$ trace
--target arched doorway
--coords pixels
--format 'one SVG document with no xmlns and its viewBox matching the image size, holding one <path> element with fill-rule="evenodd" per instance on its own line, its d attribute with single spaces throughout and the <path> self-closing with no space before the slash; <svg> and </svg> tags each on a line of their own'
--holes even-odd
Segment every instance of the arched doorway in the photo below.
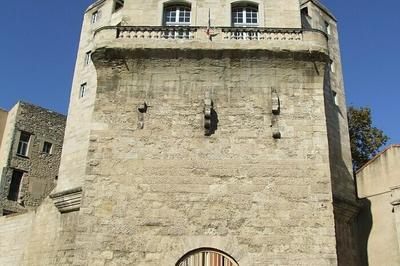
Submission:
<svg viewBox="0 0 400 266">
<path fill-rule="evenodd" d="M 176 264 L 176 266 L 239 266 L 237 262 L 231 257 L 227 254 L 221 251 L 215 249 L 205 248 L 193 250 L 182 257 Z"/>
</svg>

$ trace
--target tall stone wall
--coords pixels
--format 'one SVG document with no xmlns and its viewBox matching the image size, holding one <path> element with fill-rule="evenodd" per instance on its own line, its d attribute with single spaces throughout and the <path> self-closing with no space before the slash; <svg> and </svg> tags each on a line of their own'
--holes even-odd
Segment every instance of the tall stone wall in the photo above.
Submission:
<svg viewBox="0 0 400 266">
<path fill-rule="evenodd" d="M 104 25 L 161 25 L 164 1 L 126 1 L 123 10 L 113 13 L 113 1 L 99 1 L 86 11 L 72 89 L 69 113 L 56 200 L 69 204 L 70 190 L 82 186 L 82 203 L 79 211 L 60 214 L 48 198 L 34 216 L 30 214 L 15 217 L 17 223 L 25 221 L 32 229 L 14 228 L 15 234 L 30 233 L 15 254 L 14 264 L 31 265 L 132 265 L 145 266 L 174 265 L 184 255 L 199 248 L 213 248 L 227 253 L 241 265 L 335 265 L 347 259 L 352 262 L 352 245 L 345 236 L 349 231 L 346 207 L 347 194 L 351 178 L 339 176 L 337 169 L 348 171 L 347 157 L 334 153 L 343 151 L 343 118 L 336 118 L 331 93 L 331 79 L 324 37 L 311 41 L 307 32 L 297 41 L 282 39 L 253 45 L 244 40 L 240 45 L 230 40 L 202 43 L 173 40 L 157 43 L 153 40 L 115 40 L 116 35 L 111 31 L 112 41 L 95 32 Z M 300 28 L 300 12 L 298 0 L 282 1 L 256 1 L 260 8 L 260 26 Z M 210 9 L 213 26 L 230 26 L 230 8 L 233 1 L 192 1 L 193 26 L 206 26 Z M 204 112 L 210 99 L 213 104 L 211 115 L 212 129 L 206 137 Z M 86 64 L 85 54 L 94 50 L 93 63 Z M 86 96 L 79 96 L 80 85 L 87 83 Z M 344 200 L 333 203 L 335 195 L 345 195 Z M 98 21 L 91 23 L 92 15 L 98 11 Z M 43 233 L 45 248 L 39 249 Z M 338 168 L 334 158 L 343 159 Z M 336 235 L 342 240 L 336 248 Z M 12 263 L 12 253 L 5 257 Z M 344 88 L 339 87 L 340 98 Z M 335 143 L 341 143 L 336 151 Z"/>
<path fill-rule="evenodd" d="M 327 34 L 328 40 L 329 54 L 331 62 L 327 67 L 325 74 L 324 92 L 328 135 L 330 163 L 332 178 L 332 189 L 334 197 L 337 242 L 339 265 L 348 265 L 349 261 L 353 265 L 357 265 L 360 263 L 357 242 L 357 225 L 355 219 L 360 208 L 356 200 L 355 184 L 352 167 L 347 117 L 347 109 L 344 86 L 339 41 L 339 33 L 336 18 L 317 0 L 310 1 L 302 0 L 302 8 L 308 8 L 308 16 L 303 19 L 303 26 L 321 30 Z"/>
<path fill-rule="evenodd" d="M 334 226 L 325 119 L 323 89 L 325 62 L 305 57 L 264 52 L 242 54 L 238 51 L 180 56 L 161 52 L 156 54 L 135 52 L 123 54 L 122 58 L 108 57 L 100 52 L 93 55 L 98 75 L 98 86 L 90 139 L 88 170 L 84 187 L 85 192 L 81 210 L 77 240 L 78 257 L 90 264 L 174 265 L 182 255 L 195 248 L 211 247 L 226 251 L 242 265 L 292 264 L 329 265 L 336 263 Z M 210 137 L 204 136 L 203 105 L 205 94 L 209 94 L 214 104 L 217 129 Z M 271 120 L 272 90 L 278 93 L 281 103 L 279 122 L 282 137 L 279 141 L 272 138 Z M 140 113 L 137 108 L 145 102 L 149 106 L 146 113 Z"/>
<path fill-rule="evenodd" d="M 92 41 L 93 35 L 96 30 L 102 27 L 112 25 L 116 25 L 121 22 L 122 12 L 112 13 L 113 5 L 113 1 L 100 1 L 94 6 L 89 7 L 84 16 L 83 21 L 79 47 L 76 60 L 74 76 L 71 91 L 69 102 L 68 118 L 66 127 L 62 157 L 59 172 L 60 179 L 55 190 L 62 191 L 82 186 L 82 177 L 85 173 L 87 152 L 89 143 L 89 125 L 91 120 L 97 85 L 95 68 L 90 60 L 86 64 L 86 54 L 91 52 L 94 49 Z M 99 12 L 98 20 L 94 23 L 90 22 L 93 12 Z M 86 84 L 85 93 L 83 97 L 79 97 L 80 87 L 82 84 Z"/>
<path fill-rule="evenodd" d="M 50 199 L 46 199 L 36 211 L 27 213 L 0 217 L 0 265 L 8 266 L 15 265 L 43 266 L 52 265 L 72 265 L 73 253 L 75 249 L 74 241 L 77 218 L 77 213 L 60 214 Z"/>
<path fill-rule="evenodd" d="M 0 217 L 0 265 L 21 265 L 23 260 L 23 256 L 28 246 L 29 238 L 32 228 L 32 221 L 35 214 L 34 212 L 31 212 L 23 215 L 13 216 L 4 216 Z"/>
</svg>

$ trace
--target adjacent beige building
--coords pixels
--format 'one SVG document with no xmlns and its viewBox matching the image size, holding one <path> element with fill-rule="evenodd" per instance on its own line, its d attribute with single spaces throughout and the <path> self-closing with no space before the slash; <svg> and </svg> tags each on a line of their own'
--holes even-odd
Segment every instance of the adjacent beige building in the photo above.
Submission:
<svg viewBox="0 0 400 266">
<path fill-rule="evenodd" d="M 357 172 L 357 189 L 359 198 L 363 201 L 364 207 L 359 216 L 358 220 L 360 231 L 360 242 L 363 253 L 363 259 L 364 265 L 400 265 L 400 169 L 399 165 L 400 159 L 400 145 L 392 145 L 379 154 L 362 168 Z"/>
<path fill-rule="evenodd" d="M 58 182 L 54 192 L 32 213 L 0 219 L 0 265 L 122 265 L 153 266 L 167 265 L 188 266 L 323 265 L 356 265 L 360 264 L 356 242 L 355 219 L 358 212 L 352 172 L 338 34 L 335 17 L 318 1 L 276 0 L 233 1 L 229 0 L 144 1 L 101 0 L 94 3 L 85 12 L 72 89 Z M 19 235 L 12 252 L 7 252 L 7 242 Z"/>
<path fill-rule="evenodd" d="M 0 150 L 1 148 L 1 147 L 4 131 L 6 125 L 7 117 L 8 112 L 2 109 L 0 109 Z"/>
<path fill-rule="evenodd" d="M 50 193 L 54 188 L 57 182 L 66 117 L 65 116 L 31 104 L 23 102 L 19 102 L 9 111 L 0 111 L 0 131 L 2 138 L 0 149 L 0 214 L 7 215 L 15 213 L 22 213 L 30 210 L 34 210 Z"/>
</svg>

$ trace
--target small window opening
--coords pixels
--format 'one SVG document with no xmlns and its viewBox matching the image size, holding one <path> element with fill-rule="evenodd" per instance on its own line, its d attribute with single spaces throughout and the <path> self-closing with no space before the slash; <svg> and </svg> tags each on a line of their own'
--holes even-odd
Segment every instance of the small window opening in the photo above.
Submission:
<svg viewBox="0 0 400 266">
<path fill-rule="evenodd" d="M 85 84 L 81 84 L 79 92 L 79 98 L 83 98 L 85 95 L 86 91 L 87 83 L 83 83 Z"/>
<path fill-rule="evenodd" d="M 325 32 L 329 35 L 331 35 L 331 25 L 327 22 L 325 20 Z"/>
<path fill-rule="evenodd" d="M 29 133 L 25 132 L 22 132 L 21 131 L 20 138 L 17 150 L 17 155 L 25 156 L 29 155 L 28 154 L 29 143 L 31 136 Z"/>
<path fill-rule="evenodd" d="M 190 26 L 191 14 L 191 6 L 182 4 L 180 5 L 169 5 L 164 7 L 163 22 L 164 26 Z M 186 39 L 190 38 L 190 32 L 188 28 L 168 28 L 163 34 L 163 38 L 170 39 Z"/>
<path fill-rule="evenodd" d="M 13 172 L 11 181 L 8 195 L 7 199 L 13 201 L 18 201 L 20 195 L 21 185 L 24 172 L 18 170 L 14 170 Z"/>
<path fill-rule="evenodd" d="M 302 27 L 307 29 L 312 28 L 311 25 L 311 17 L 309 16 L 309 12 L 308 7 L 305 7 L 301 9 L 301 17 Z"/>
<path fill-rule="evenodd" d="M 246 4 L 244 5 L 236 5 L 232 7 L 232 25 L 235 27 L 254 27 L 258 26 L 258 6 L 254 5 Z"/>
<path fill-rule="evenodd" d="M 338 105 L 338 101 L 337 92 L 333 90 L 331 91 L 332 93 L 333 101 L 335 105 Z"/>
<path fill-rule="evenodd" d="M 43 145 L 43 147 L 42 152 L 44 153 L 51 154 L 52 152 L 52 145 L 53 147 L 52 143 L 48 142 L 45 141 Z"/>
<path fill-rule="evenodd" d="M 91 24 L 93 24 L 97 22 L 99 18 L 99 11 L 96 11 L 92 13 L 91 18 Z"/>
<path fill-rule="evenodd" d="M 306 16 L 310 17 L 309 16 L 308 7 L 305 7 L 301 9 L 301 15 Z"/>
<path fill-rule="evenodd" d="M 114 5 L 114 12 L 115 12 L 123 8 L 124 4 L 124 0 L 115 0 Z"/>
<path fill-rule="evenodd" d="M 164 24 L 167 26 L 189 26 L 190 24 L 191 11 L 191 7 L 187 5 L 174 5 L 170 6 L 166 6 L 164 9 Z"/>
<path fill-rule="evenodd" d="M 335 73 L 336 69 L 335 62 L 332 61 L 330 65 L 330 69 L 332 73 Z"/>
<path fill-rule="evenodd" d="M 90 51 L 86 53 L 85 56 L 85 65 L 89 65 L 91 60 L 91 51 Z"/>
</svg>

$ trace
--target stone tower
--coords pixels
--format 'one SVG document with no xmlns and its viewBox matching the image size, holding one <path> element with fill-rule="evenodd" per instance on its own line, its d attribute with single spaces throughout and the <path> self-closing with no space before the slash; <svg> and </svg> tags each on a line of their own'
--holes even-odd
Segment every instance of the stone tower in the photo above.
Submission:
<svg viewBox="0 0 400 266">
<path fill-rule="evenodd" d="M 61 265 L 127 265 L 148 266 L 175 265 L 179 266 L 216 265 L 357 265 L 356 245 L 353 241 L 353 218 L 357 212 L 351 167 L 344 95 L 336 21 L 332 14 L 317 1 L 281 0 L 257 0 L 251 1 L 207 0 L 168 1 L 156 0 L 99 0 L 87 9 L 84 19 L 72 91 L 58 184 L 51 198 L 58 210 L 48 201 L 38 210 L 36 222 L 45 219 L 53 237 L 48 236 L 49 250 L 30 250 L 24 258 L 32 265 L 38 262 Z M 47 254 L 46 260 L 36 254 Z"/>
</svg>

